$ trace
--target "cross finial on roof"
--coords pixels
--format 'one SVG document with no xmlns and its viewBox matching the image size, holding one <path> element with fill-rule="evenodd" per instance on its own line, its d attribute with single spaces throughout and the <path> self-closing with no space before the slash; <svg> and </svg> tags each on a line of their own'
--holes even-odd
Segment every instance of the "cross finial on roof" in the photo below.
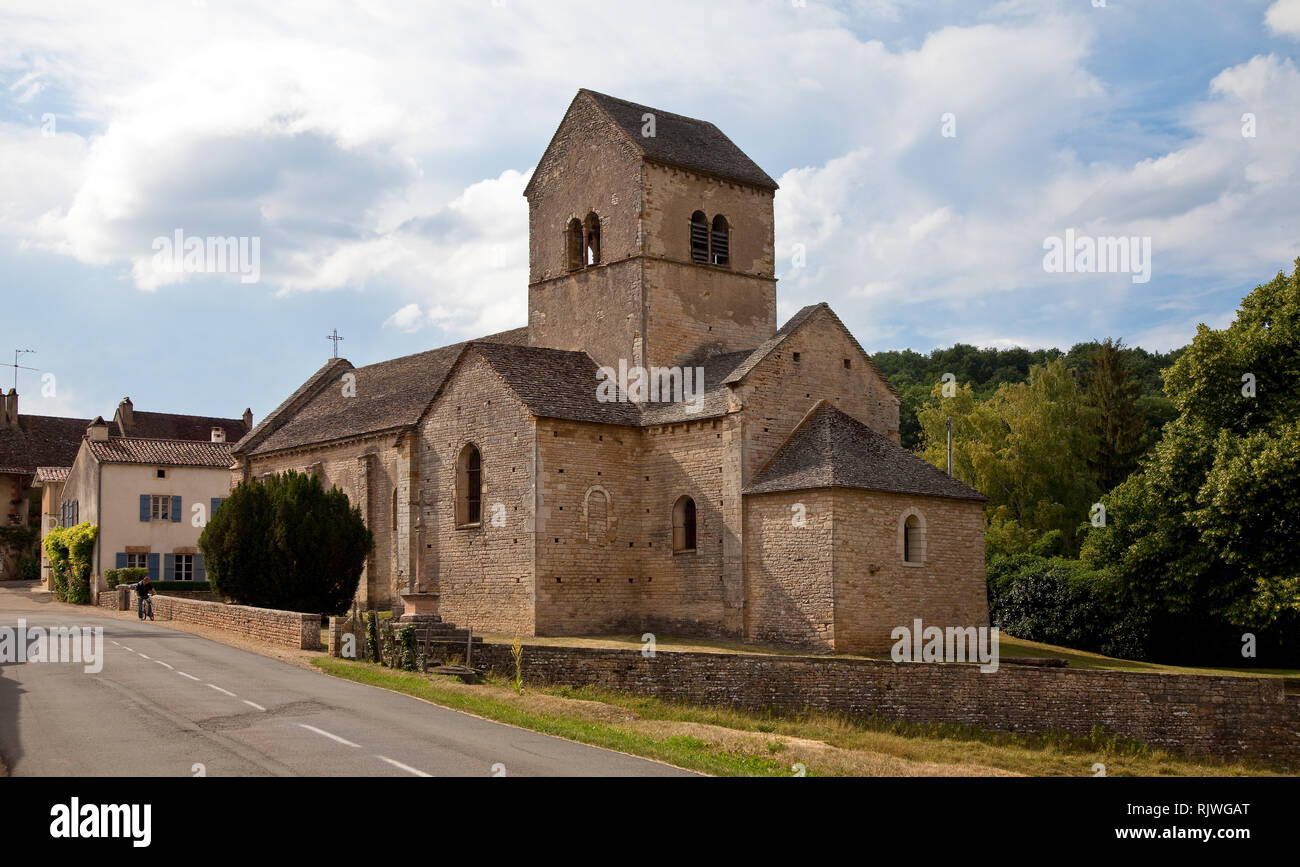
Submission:
<svg viewBox="0 0 1300 867">
<path fill-rule="evenodd" d="M 336 328 L 332 330 L 332 334 L 327 336 L 327 339 L 333 341 L 334 348 L 333 357 L 338 359 L 338 342 L 345 339 L 337 334 L 337 330 Z"/>
</svg>

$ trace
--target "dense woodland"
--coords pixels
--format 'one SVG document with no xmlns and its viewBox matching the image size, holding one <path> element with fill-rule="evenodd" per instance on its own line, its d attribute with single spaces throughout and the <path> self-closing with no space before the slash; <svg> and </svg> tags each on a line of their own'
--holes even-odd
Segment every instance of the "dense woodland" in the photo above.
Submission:
<svg viewBox="0 0 1300 867">
<path fill-rule="evenodd" d="M 1243 298 L 1235 321 L 1223 331 L 1200 326 L 1192 343 L 1168 354 L 1153 353 L 1112 338 L 1077 344 L 1069 350 L 982 349 L 962 344 L 924 354 L 908 350 L 872 356 L 902 396 L 900 431 L 904 445 L 941 469 L 947 466 L 947 419 L 952 419 L 954 474 L 988 495 L 985 540 L 993 620 L 1013 635 L 1133 658 L 1265 668 L 1300 664 L 1300 264 L 1290 276 L 1281 273 Z"/>
</svg>

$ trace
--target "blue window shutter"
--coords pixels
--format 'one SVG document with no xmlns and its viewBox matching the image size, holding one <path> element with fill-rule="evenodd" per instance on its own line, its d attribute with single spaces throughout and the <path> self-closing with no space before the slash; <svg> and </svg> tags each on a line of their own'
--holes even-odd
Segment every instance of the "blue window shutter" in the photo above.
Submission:
<svg viewBox="0 0 1300 867">
<path fill-rule="evenodd" d="M 151 580 L 155 581 L 159 580 L 159 554 L 155 553 L 149 553 L 147 559 L 148 567 L 148 574 Z"/>
<path fill-rule="evenodd" d="M 195 554 L 193 559 L 194 567 L 193 577 L 195 581 L 207 581 L 203 554 Z"/>
<path fill-rule="evenodd" d="M 223 498 L 213 497 L 211 500 L 209 519 L 214 516 L 223 501 Z"/>
<path fill-rule="evenodd" d="M 127 556 L 125 552 L 117 552 L 115 555 L 115 560 L 116 568 L 119 569 L 125 568 L 127 563 Z"/>
<path fill-rule="evenodd" d="M 171 518 L 172 522 L 180 522 L 181 518 L 182 498 L 179 496 L 173 496 L 171 499 Z"/>
<path fill-rule="evenodd" d="M 175 553 L 166 553 L 163 555 L 164 563 L 164 570 L 162 580 L 167 581 L 175 580 Z"/>
<path fill-rule="evenodd" d="M 151 513 L 150 504 L 150 496 L 147 494 L 142 494 L 139 496 L 140 510 L 140 520 L 146 522 L 150 520 Z"/>
</svg>

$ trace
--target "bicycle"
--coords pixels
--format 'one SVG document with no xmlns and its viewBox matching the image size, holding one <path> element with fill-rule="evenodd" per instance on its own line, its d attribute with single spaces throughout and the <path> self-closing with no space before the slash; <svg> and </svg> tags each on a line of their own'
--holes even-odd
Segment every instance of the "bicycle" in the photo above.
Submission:
<svg viewBox="0 0 1300 867">
<path fill-rule="evenodd" d="M 142 620 L 146 618 L 146 612 L 149 620 L 153 621 L 155 619 L 150 596 L 139 596 L 137 608 L 138 618 Z"/>
</svg>

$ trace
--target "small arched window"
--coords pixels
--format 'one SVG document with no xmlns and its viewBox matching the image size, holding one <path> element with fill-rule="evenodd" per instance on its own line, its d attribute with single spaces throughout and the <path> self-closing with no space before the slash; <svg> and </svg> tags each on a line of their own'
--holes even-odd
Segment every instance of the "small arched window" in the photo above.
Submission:
<svg viewBox="0 0 1300 867">
<path fill-rule="evenodd" d="M 918 565 L 924 562 L 926 553 L 926 533 L 924 520 L 917 510 L 913 509 L 907 512 L 901 520 L 899 545 L 902 558 L 905 563 Z"/>
<path fill-rule="evenodd" d="M 690 233 L 690 244 L 691 258 L 693 262 L 705 263 L 709 262 L 709 225 L 706 215 L 701 211 L 697 211 L 691 216 Z"/>
<path fill-rule="evenodd" d="M 482 462 L 479 450 L 472 444 L 467 444 L 461 451 L 457 459 L 456 510 L 456 522 L 458 526 L 472 526 L 481 524 L 482 514 Z"/>
<path fill-rule="evenodd" d="M 584 232 L 582 223 L 575 217 L 569 221 L 566 231 L 566 247 L 567 269 L 571 271 L 581 269 L 583 265 L 584 251 Z"/>
<path fill-rule="evenodd" d="M 725 217 L 720 214 L 713 219 L 710 243 L 711 243 L 711 253 L 709 261 L 713 264 L 725 267 L 729 265 L 729 225 Z"/>
<path fill-rule="evenodd" d="M 585 239 L 584 266 L 592 266 L 601 264 L 600 231 L 600 218 L 592 211 L 587 216 L 584 223 Z"/>
<path fill-rule="evenodd" d="M 692 498 L 684 495 L 676 501 L 673 511 L 673 550 L 677 552 L 692 551 L 696 550 L 697 522 L 696 504 Z"/>
</svg>

